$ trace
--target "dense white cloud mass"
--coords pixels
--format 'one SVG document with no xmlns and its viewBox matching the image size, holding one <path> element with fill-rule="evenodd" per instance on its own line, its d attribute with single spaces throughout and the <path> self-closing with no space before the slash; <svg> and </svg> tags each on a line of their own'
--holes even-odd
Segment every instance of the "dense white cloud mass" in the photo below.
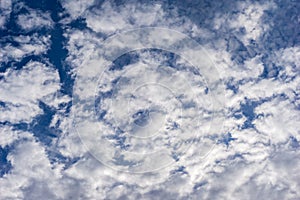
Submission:
<svg viewBox="0 0 300 200">
<path fill-rule="evenodd" d="M 228 16 L 229 20 L 229 27 L 235 29 L 245 29 L 245 33 L 242 37 L 242 41 L 244 45 L 248 45 L 251 39 L 252 40 L 256 40 L 256 42 L 259 38 L 272 24 L 266 24 L 262 23 L 262 18 L 265 11 L 269 10 L 274 9 L 275 6 L 273 2 L 267 2 L 263 4 L 257 3 L 250 3 L 246 1 L 247 2 L 240 2 L 237 4 L 238 8 L 241 12 L 236 13 L 238 14 L 230 15 Z"/>
<path fill-rule="evenodd" d="M 12 41 L 18 43 L 18 46 L 15 46 L 10 43 L 5 44 L 1 49 L 3 50 L 0 53 L 0 62 L 8 62 L 12 60 L 14 61 L 18 61 L 22 59 L 24 57 L 30 55 L 36 55 L 44 53 L 48 50 L 50 39 L 50 37 L 45 35 L 46 36 L 39 36 L 35 34 L 30 36 L 24 35 L 22 35 L 12 38 Z M 4 39 L 11 39 L 9 38 L 1 38 Z"/>
<path fill-rule="evenodd" d="M 2 114 L 0 120 L 14 123 L 22 121 L 29 121 L 36 115 L 41 113 L 41 110 L 38 105 L 38 101 L 43 101 L 47 102 L 47 96 L 54 96 L 56 91 L 59 89 L 59 85 L 58 74 L 52 69 L 41 63 L 35 62 L 30 62 L 20 71 L 13 71 L 7 72 L 5 79 L 0 81 L 1 85 L 1 90 L 0 101 L 5 102 L 6 106 L 0 109 Z M 51 99 L 56 98 L 54 97 L 50 97 Z"/>
<path fill-rule="evenodd" d="M 12 4 L 11 0 L 4 0 L 0 2 L 0 29 L 3 29 L 8 19 L 12 8 L 12 7 L 11 3 Z"/>
<path fill-rule="evenodd" d="M 35 11 L 31 11 L 30 14 L 22 14 L 18 16 L 17 22 L 20 27 L 25 30 L 28 31 L 35 29 L 39 29 L 43 27 L 51 27 L 53 23 L 52 21 L 49 13 L 42 13 L 44 14 Z"/>
<path fill-rule="evenodd" d="M 179 2 L 167 4 L 158 1 L 146 3 L 131 1 L 123 3 L 78 0 L 74 1 L 61 1 L 61 6 L 55 13 L 28 7 L 33 6 L 5 0 L 0 2 L 0 30 L 5 29 L 9 14 L 18 10 L 15 24 L 23 30 L 22 35 L 6 36 L 1 39 L 0 67 L 0 158 L 6 162 L 8 167 L 0 171 L 0 199 L 250 199 L 300 199 L 300 97 L 300 57 L 299 38 L 295 38 L 294 45 L 282 41 L 287 38 L 290 26 L 273 20 L 283 5 L 275 0 L 263 2 L 241 1 L 190 2 L 189 6 Z M 273 29 L 278 29 L 277 24 L 283 27 L 278 37 Z M 287 22 L 295 19 L 284 10 Z M 67 83 L 67 76 L 72 76 L 75 85 Z M 290 9 L 297 4 L 292 2 L 283 8 Z M 28 10 L 24 13 L 19 13 L 20 5 Z M 65 92 L 63 87 L 70 87 L 72 94 Z M 196 40 L 204 49 L 193 44 Z"/>
</svg>

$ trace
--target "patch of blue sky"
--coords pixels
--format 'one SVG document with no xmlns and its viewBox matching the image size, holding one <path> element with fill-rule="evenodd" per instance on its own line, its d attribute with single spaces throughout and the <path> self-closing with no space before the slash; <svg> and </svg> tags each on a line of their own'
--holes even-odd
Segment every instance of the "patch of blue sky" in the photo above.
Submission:
<svg viewBox="0 0 300 200">
<path fill-rule="evenodd" d="M 7 156 L 10 150 L 10 147 L 9 146 L 1 147 L 0 145 L 0 177 L 2 177 L 9 172 L 9 171 L 12 167 L 11 163 L 7 158 Z"/>
</svg>

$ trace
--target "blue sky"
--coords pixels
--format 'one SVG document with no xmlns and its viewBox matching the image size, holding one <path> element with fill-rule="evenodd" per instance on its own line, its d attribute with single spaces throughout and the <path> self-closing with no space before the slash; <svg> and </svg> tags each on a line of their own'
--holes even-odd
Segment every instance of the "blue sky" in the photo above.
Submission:
<svg viewBox="0 0 300 200">
<path fill-rule="evenodd" d="M 299 149 L 300 133 L 300 28 L 299 1 L 218 1 L 136 1 L 60 0 L 54 1 L 0 0 L 0 199 L 300 199 L 300 153 Z"/>
</svg>

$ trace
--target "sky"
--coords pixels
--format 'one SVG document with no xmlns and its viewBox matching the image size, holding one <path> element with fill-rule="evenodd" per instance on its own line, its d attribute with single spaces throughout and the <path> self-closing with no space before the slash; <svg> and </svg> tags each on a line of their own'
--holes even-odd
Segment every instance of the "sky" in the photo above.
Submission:
<svg viewBox="0 0 300 200">
<path fill-rule="evenodd" d="M 51 199 L 55 200 L 74 199 L 222 199 L 277 199 L 300 200 L 300 7 L 300 2 L 296 0 L 241 1 L 209 0 L 186 1 L 152 0 L 109 1 L 105 0 L 0 0 L 0 200 L 27 199 Z"/>
</svg>

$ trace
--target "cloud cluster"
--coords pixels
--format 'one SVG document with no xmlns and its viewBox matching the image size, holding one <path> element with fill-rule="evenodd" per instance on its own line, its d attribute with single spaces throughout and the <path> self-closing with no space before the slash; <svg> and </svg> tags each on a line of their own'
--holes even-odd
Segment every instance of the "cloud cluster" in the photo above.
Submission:
<svg viewBox="0 0 300 200">
<path fill-rule="evenodd" d="M 33 10 L 28 14 L 24 14 L 18 15 L 17 23 L 23 30 L 27 31 L 36 30 L 40 29 L 44 27 L 49 28 L 51 28 L 53 24 L 52 20 L 50 16 L 50 13 L 45 13 L 37 12 Z"/>
<path fill-rule="evenodd" d="M 30 122 L 33 117 L 41 113 L 41 110 L 38 105 L 38 101 L 43 101 L 47 102 L 47 97 L 54 96 L 56 92 L 59 88 L 59 84 L 58 75 L 56 71 L 45 65 L 41 63 L 35 62 L 30 62 L 20 71 L 13 71 L 7 72 L 5 78 L 0 81 L 2 86 L 0 90 L 1 92 L 0 101 L 6 103 L 1 109 L 1 121 L 5 121 L 13 123 L 22 122 Z M 49 97 L 52 99 L 56 97 Z"/>
<path fill-rule="evenodd" d="M 48 50 L 50 42 L 50 37 L 46 35 L 44 36 L 40 36 L 36 34 L 30 36 L 24 35 L 20 35 L 12 38 L 8 37 L 6 37 L 2 38 L 2 43 L 4 43 L 2 47 L 2 51 L 0 53 L 0 62 L 3 63 L 7 63 L 10 61 L 19 61 L 26 56 L 43 54 L 44 53 Z M 19 45 L 14 45 L 16 43 Z"/>
<path fill-rule="evenodd" d="M 11 12 L 12 8 L 12 1 L 10 0 L 4 0 L 0 2 L 0 10 L 1 14 L 0 15 L 0 29 L 4 29 L 5 25 L 5 24 L 7 21 Z"/>
<path fill-rule="evenodd" d="M 270 51 L 265 47 L 278 41 L 266 41 L 265 33 L 271 31 L 274 23 L 267 13 L 276 14 L 279 5 L 276 1 L 262 2 L 247 1 L 234 3 L 230 2 L 225 14 L 220 11 L 208 15 L 205 23 L 196 23 L 193 11 L 199 7 L 213 10 L 227 3 L 220 1 L 212 5 L 204 3 L 183 11 L 180 5 L 155 2 L 148 3 L 130 2 L 119 6 L 116 2 L 78 1 L 61 1 L 65 13 L 59 13 L 67 18 L 61 19 L 68 55 L 63 64 L 69 65 L 76 75 L 71 113 L 60 107 L 71 99 L 58 92 L 61 86 L 60 73 L 54 66 L 46 61 L 30 61 L 19 70 L 8 69 L 1 73 L 0 104 L 0 124 L 1 147 L 11 147 L 6 159 L 13 165 L 9 172 L 0 178 L 0 198 L 10 199 L 63 199 L 210 199 L 297 199 L 300 195 L 299 153 L 300 129 L 299 119 L 300 51 L 297 45 Z M 8 43 L 3 46 L 0 57 L 2 63 L 6 64 L 13 60 L 19 61 L 26 56 L 45 54 L 50 47 L 50 37 L 34 34 L 30 36 L 20 36 L 12 38 L 18 46 Z M 45 114 L 39 103 L 43 102 L 55 110 L 47 127 L 57 129 L 60 133 L 52 142 L 50 146 L 40 141 L 31 130 L 17 130 L 20 123 L 30 123 L 37 116 Z M 50 14 L 32 10 L 30 14 L 20 15 L 17 21 L 26 31 L 53 26 Z M 146 31 L 141 33 L 140 28 L 156 26 L 181 32 L 200 42 L 205 49 L 205 54 L 196 48 L 184 49 L 185 45 L 191 47 L 193 43 L 164 31 L 157 31 L 154 38 Z M 0 8 L 9 14 L 9 1 L 1 1 Z M 146 173 L 136 173 L 158 168 L 169 161 L 173 163 L 158 171 L 150 170 Z M 83 28 L 72 24 L 83 18 Z M 6 17 L 0 17 L 0 27 L 4 27 Z M 214 61 L 215 72 L 210 67 L 210 59 Z M 150 142 L 144 139 L 156 133 Z M 182 51 L 170 52 L 171 46 Z M 120 33 L 113 39 L 105 40 L 116 33 Z M 123 34 L 130 30 L 134 30 L 131 35 Z M 193 66 L 195 60 L 201 67 Z M 190 148 L 180 151 L 182 146 Z M 213 105 L 221 101 L 225 104 Z M 158 153 L 145 156 L 149 152 Z M 148 49 L 155 46 L 161 49 Z M 25 25 L 24 20 L 31 22 Z"/>
</svg>

